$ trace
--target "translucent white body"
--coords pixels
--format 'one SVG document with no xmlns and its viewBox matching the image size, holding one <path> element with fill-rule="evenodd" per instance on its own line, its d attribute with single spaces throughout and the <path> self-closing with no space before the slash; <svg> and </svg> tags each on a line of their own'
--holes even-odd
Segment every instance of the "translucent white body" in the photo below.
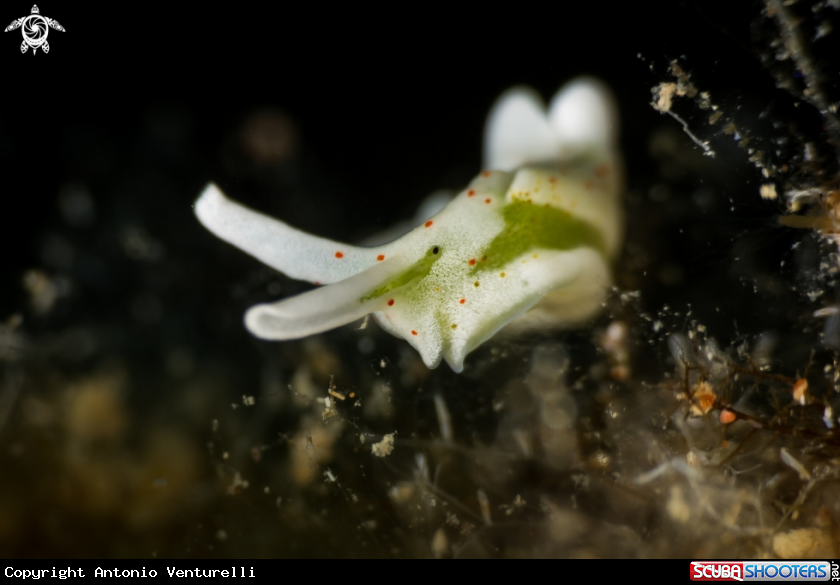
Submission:
<svg viewBox="0 0 840 585">
<path fill-rule="evenodd" d="M 610 262 L 620 250 L 622 231 L 621 195 L 622 171 L 616 147 L 617 128 L 614 105 L 606 88 L 595 80 L 583 78 L 566 85 L 555 97 L 548 112 L 531 89 L 512 89 L 501 97 L 489 116 L 485 140 L 485 170 L 439 213 L 396 241 L 372 248 L 356 247 L 307 234 L 228 199 L 216 186 L 210 183 L 194 205 L 197 217 L 210 231 L 288 276 L 326 286 L 276 303 L 257 305 L 246 312 L 245 325 L 255 336 L 267 339 L 295 339 L 331 329 L 372 313 L 382 328 L 416 347 L 427 366 L 434 369 L 444 358 L 456 372 L 462 370 L 466 355 L 508 323 L 515 332 L 572 325 L 586 320 L 599 310 L 610 284 Z"/>
</svg>

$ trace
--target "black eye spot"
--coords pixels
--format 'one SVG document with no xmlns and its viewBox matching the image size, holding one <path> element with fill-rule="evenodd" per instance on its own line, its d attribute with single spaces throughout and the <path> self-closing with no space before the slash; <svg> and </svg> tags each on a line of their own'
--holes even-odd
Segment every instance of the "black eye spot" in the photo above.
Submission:
<svg viewBox="0 0 840 585">
<path fill-rule="evenodd" d="M 439 248 L 440 247 L 436 246 L 432 249 L 433 254 L 438 254 L 439 252 Z"/>
</svg>

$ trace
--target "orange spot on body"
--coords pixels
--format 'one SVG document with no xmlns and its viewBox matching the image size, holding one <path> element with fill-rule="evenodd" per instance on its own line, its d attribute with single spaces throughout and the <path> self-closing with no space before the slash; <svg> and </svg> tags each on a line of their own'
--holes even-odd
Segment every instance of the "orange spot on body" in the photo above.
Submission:
<svg viewBox="0 0 840 585">
<path fill-rule="evenodd" d="M 391 299 L 387 301 L 388 306 L 393 306 L 395 301 L 393 300 L 395 299 Z"/>
<path fill-rule="evenodd" d="M 720 413 L 720 420 L 721 424 L 730 424 L 736 420 L 737 416 L 733 411 L 727 409 L 723 409 Z"/>
<path fill-rule="evenodd" d="M 431 220 L 424 223 L 425 227 L 428 228 L 432 226 L 433 224 L 433 220 L 432 222 Z"/>
<path fill-rule="evenodd" d="M 315 285 L 319 285 L 322 283 L 319 281 L 313 281 L 313 284 Z"/>
<path fill-rule="evenodd" d="M 473 266 L 474 265 L 476 264 L 476 260 L 474 258 L 469 260 L 469 265 Z"/>
<path fill-rule="evenodd" d="M 489 198 L 487 198 L 486 200 L 485 198 L 485 203 L 488 204 L 489 204 L 493 201 Z"/>
<path fill-rule="evenodd" d="M 551 176 L 548 180 L 549 180 L 549 182 L 553 184 L 556 183 L 557 180 L 556 177 Z"/>
<path fill-rule="evenodd" d="M 467 197 L 473 197 L 475 194 L 475 190 L 470 190 L 467 195 L 469 196 Z"/>
<path fill-rule="evenodd" d="M 594 184 L 592 181 L 586 181 L 584 184 L 584 188 L 588 190 L 590 190 L 593 188 Z"/>
<path fill-rule="evenodd" d="M 608 175 L 610 171 L 610 167 L 606 164 L 602 164 L 595 169 L 595 173 L 596 177 L 600 178 L 604 178 Z"/>
<path fill-rule="evenodd" d="M 342 252 L 338 251 L 335 253 L 335 257 L 339 259 L 343 258 L 344 256 L 344 254 Z"/>
<path fill-rule="evenodd" d="M 491 171 L 484 171 L 483 173 L 482 171 L 482 176 L 485 177 L 489 177 L 491 175 Z"/>
<path fill-rule="evenodd" d="M 380 255 L 377 256 L 377 261 L 383 261 L 385 259 L 385 255 L 380 254 Z"/>
<path fill-rule="evenodd" d="M 411 333 L 414 337 L 415 336 L 417 335 L 417 332 L 414 330 L 412 330 Z"/>
<path fill-rule="evenodd" d="M 465 304 L 465 299 L 463 298 L 461 299 L 460 299 L 459 303 L 461 304 Z"/>
</svg>

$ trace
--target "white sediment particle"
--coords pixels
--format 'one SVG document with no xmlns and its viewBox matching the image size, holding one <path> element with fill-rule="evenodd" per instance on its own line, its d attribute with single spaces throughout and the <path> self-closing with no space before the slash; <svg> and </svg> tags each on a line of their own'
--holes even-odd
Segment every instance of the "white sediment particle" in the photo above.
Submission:
<svg viewBox="0 0 840 585">
<path fill-rule="evenodd" d="M 329 397 L 323 399 L 325 407 L 322 413 L 322 420 L 325 421 L 333 417 L 338 416 L 338 410 L 334 407 L 333 402 Z"/>
<path fill-rule="evenodd" d="M 689 521 L 691 517 L 691 509 L 686 500 L 680 485 L 675 485 L 671 488 L 669 497 L 666 505 L 666 509 L 670 517 L 674 520 L 683 524 Z"/>
<path fill-rule="evenodd" d="M 232 483 L 228 487 L 226 492 L 230 495 L 234 495 L 239 493 L 243 490 L 249 488 L 249 482 L 241 477 L 240 473 L 236 472 L 233 479 Z"/>
<path fill-rule="evenodd" d="M 449 544 L 445 532 L 441 527 L 435 533 L 432 540 L 431 547 L 432 552 L 436 558 L 441 558 L 448 550 Z"/>
<path fill-rule="evenodd" d="M 809 481 L 811 478 L 810 474 L 807 470 L 798 460 L 794 458 L 786 448 L 781 448 L 780 453 L 782 461 L 797 472 L 801 480 L 805 481 Z"/>
<path fill-rule="evenodd" d="M 773 200 L 777 199 L 777 193 L 776 188 L 774 184 L 770 183 L 771 184 L 764 184 L 760 186 L 760 195 L 763 200 Z"/>
<path fill-rule="evenodd" d="M 452 432 L 451 417 L 443 397 L 438 394 L 434 396 L 435 409 L 439 425 L 441 436 L 446 443 L 450 443 L 452 440 Z"/>
<path fill-rule="evenodd" d="M 826 405 L 823 416 L 823 420 L 825 424 L 828 429 L 834 429 L 833 412 L 831 405 Z"/>
<path fill-rule="evenodd" d="M 384 435 L 381 441 L 372 445 L 371 450 L 374 456 L 381 457 L 385 457 L 391 454 L 394 449 L 394 437 L 396 433 Z"/>
<path fill-rule="evenodd" d="M 706 141 L 702 140 L 690 131 L 688 123 L 672 110 L 673 101 L 675 97 L 685 97 L 693 98 L 698 94 L 698 90 L 690 80 L 690 76 L 682 70 L 676 61 L 672 61 L 670 69 L 671 73 L 677 78 L 677 82 L 663 82 L 652 89 L 655 101 L 651 104 L 653 108 L 661 113 L 669 115 L 681 124 L 685 133 L 699 146 L 703 149 L 705 154 L 709 156 L 716 156 Z M 711 96 L 705 92 L 700 95 L 698 103 L 702 110 L 717 109 L 711 102 Z M 719 120 L 713 115 L 709 120 L 712 125 Z"/>
<path fill-rule="evenodd" d="M 773 537 L 773 551 L 780 559 L 815 559 L 832 557 L 833 546 L 831 535 L 827 530 L 820 528 L 801 528 L 777 534 Z"/>
<path fill-rule="evenodd" d="M 479 489 L 477 492 L 477 497 L 483 519 L 487 525 L 492 524 L 489 499 L 483 490 Z"/>
<path fill-rule="evenodd" d="M 677 91 L 677 84 L 672 82 L 662 83 L 653 89 L 657 101 L 653 103 L 655 109 L 663 113 L 670 111 L 672 104 L 673 97 Z"/>
</svg>

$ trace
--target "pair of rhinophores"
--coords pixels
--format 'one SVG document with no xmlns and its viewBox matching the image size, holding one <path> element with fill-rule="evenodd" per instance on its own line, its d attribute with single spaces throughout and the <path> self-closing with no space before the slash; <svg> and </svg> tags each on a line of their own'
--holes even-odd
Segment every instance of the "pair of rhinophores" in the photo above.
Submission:
<svg viewBox="0 0 840 585">
<path fill-rule="evenodd" d="M 379 247 L 358 247 L 310 235 L 241 205 L 225 196 L 214 183 L 209 184 L 194 205 L 197 217 L 210 231 L 287 276 L 325 286 L 278 302 L 253 306 L 245 314 L 245 325 L 252 334 L 262 339 L 283 340 L 300 338 L 338 327 L 370 314 L 386 331 L 411 343 L 429 368 L 436 368 L 443 358 L 458 373 L 468 353 L 502 329 L 516 333 L 570 326 L 591 318 L 601 307 L 610 284 L 610 263 L 619 254 L 622 238 L 622 169 L 617 147 L 617 113 L 610 93 L 600 81 L 582 77 L 563 86 L 546 108 L 533 89 L 513 88 L 501 96 L 489 114 L 485 134 L 484 170 L 443 209 L 400 238 Z"/>
</svg>

